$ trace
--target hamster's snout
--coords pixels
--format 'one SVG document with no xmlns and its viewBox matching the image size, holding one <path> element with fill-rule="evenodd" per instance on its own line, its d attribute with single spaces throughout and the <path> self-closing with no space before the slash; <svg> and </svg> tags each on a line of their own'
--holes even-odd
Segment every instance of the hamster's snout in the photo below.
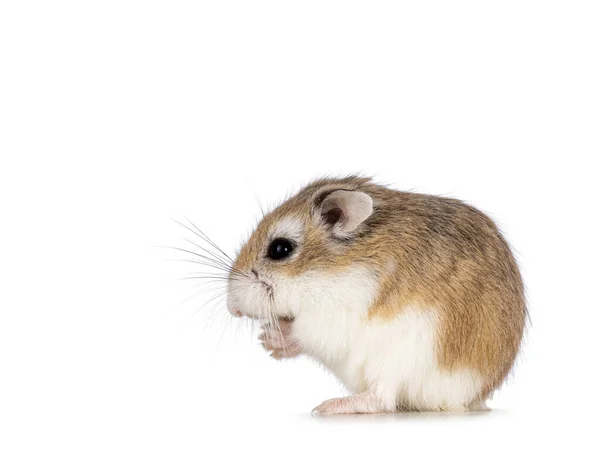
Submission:
<svg viewBox="0 0 600 450">
<path fill-rule="evenodd" d="M 242 275 L 234 274 L 230 276 L 227 299 L 226 301 L 228 310 L 234 317 L 246 317 L 259 320 L 269 319 L 272 316 L 277 316 L 277 311 L 272 311 L 274 299 L 275 284 L 271 277 L 265 276 L 256 267 L 252 267 Z"/>
<path fill-rule="evenodd" d="M 254 277 L 266 291 L 268 295 L 268 296 L 272 298 L 274 289 L 273 285 L 271 281 L 266 279 L 265 277 L 260 275 L 258 271 L 254 268 L 253 269 L 252 267 L 251 272 Z"/>
</svg>

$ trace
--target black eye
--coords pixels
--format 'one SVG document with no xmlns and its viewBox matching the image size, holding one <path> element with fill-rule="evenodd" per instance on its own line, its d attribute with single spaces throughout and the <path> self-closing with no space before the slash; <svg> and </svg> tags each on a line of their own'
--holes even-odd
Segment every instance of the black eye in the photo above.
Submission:
<svg viewBox="0 0 600 450">
<path fill-rule="evenodd" d="M 269 247 L 268 252 L 268 257 L 274 260 L 279 260 L 288 257 L 292 253 L 293 249 L 293 245 L 288 239 L 278 238 L 273 240 Z"/>
</svg>

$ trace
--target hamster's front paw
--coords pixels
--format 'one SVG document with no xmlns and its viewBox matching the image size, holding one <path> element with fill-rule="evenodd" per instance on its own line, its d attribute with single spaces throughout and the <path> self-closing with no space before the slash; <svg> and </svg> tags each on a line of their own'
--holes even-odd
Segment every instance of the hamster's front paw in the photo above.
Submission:
<svg viewBox="0 0 600 450">
<path fill-rule="evenodd" d="M 259 336 L 260 343 L 267 351 L 271 352 L 269 355 L 275 359 L 292 358 L 300 354 L 302 350 L 300 343 L 291 336 L 291 331 L 292 321 L 280 319 L 276 325 L 268 324 L 262 327 L 263 332 Z"/>
</svg>

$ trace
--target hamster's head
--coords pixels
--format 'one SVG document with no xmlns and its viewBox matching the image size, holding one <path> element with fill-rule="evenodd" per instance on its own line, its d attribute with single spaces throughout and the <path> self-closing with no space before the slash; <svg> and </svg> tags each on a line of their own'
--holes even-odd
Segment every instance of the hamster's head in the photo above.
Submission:
<svg viewBox="0 0 600 450">
<path fill-rule="evenodd" d="M 313 183 L 266 215 L 240 250 L 229 274 L 227 305 L 230 312 L 236 316 L 244 316 L 261 320 L 274 321 L 279 318 L 293 319 L 301 312 L 303 305 L 320 288 L 314 284 L 324 276 L 349 265 L 348 250 L 355 236 L 365 229 L 365 222 L 373 212 L 373 199 L 363 188 L 369 180 L 358 178 L 349 178 L 332 183 L 329 179 Z"/>
</svg>

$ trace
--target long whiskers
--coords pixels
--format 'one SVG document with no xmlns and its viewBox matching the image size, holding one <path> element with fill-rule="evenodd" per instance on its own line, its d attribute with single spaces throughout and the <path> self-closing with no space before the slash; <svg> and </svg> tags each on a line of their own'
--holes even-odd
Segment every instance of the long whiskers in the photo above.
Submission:
<svg viewBox="0 0 600 450">
<path fill-rule="evenodd" d="M 233 263 L 229 261 L 224 259 L 220 256 L 191 240 L 186 238 L 183 238 L 185 241 L 193 245 L 202 251 L 211 256 L 211 258 L 205 257 L 207 259 L 212 260 L 212 261 L 221 263 L 226 267 L 231 267 Z"/>
<path fill-rule="evenodd" d="M 193 255 L 202 259 L 194 261 L 197 264 L 201 264 L 214 269 L 224 271 L 222 272 L 234 273 L 242 276 L 246 276 L 248 275 L 230 265 L 228 265 L 221 261 L 212 259 L 207 256 L 194 251 L 189 250 L 179 247 L 167 246 L 163 248 L 165 248 L 173 250 L 182 252 Z"/>
<path fill-rule="evenodd" d="M 193 230 L 184 224 L 175 220 L 175 222 L 192 232 L 202 239 L 216 250 L 221 254 L 232 264 L 235 262 L 230 257 L 203 232 L 189 219 L 185 218 L 196 231 Z"/>
</svg>

